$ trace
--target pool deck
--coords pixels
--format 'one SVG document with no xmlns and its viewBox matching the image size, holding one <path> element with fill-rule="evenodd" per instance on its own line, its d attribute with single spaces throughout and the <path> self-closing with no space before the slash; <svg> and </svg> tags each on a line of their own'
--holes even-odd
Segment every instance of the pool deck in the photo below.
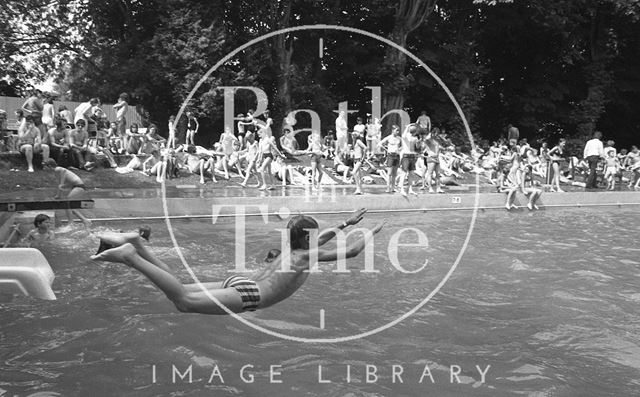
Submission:
<svg viewBox="0 0 640 397">
<path fill-rule="evenodd" d="M 165 214 L 173 218 L 203 218 L 218 214 L 224 217 L 238 212 L 240 207 L 248 215 L 296 213 L 316 214 L 349 212 L 365 206 L 371 212 L 413 212 L 446 211 L 500 210 L 505 212 L 505 194 L 496 192 L 493 186 L 482 186 L 478 188 L 474 185 L 446 187 L 446 194 L 429 194 L 421 191 L 417 196 L 385 193 L 383 186 L 366 186 L 364 195 L 353 195 L 354 186 L 327 186 L 320 192 L 303 187 L 279 187 L 271 191 L 260 191 L 256 189 L 236 187 L 217 188 L 209 186 L 187 185 L 163 189 L 95 189 L 88 193 L 95 202 L 95 207 L 87 212 L 89 217 L 104 221 L 126 218 L 137 219 L 165 218 Z M 543 193 L 538 203 L 540 209 L 575 207 L 640 205 L 640 192 L 629 190 L 625 187 L 618 191 L 585 191 L 579 188 L 563 193 Z M 0 201 L 42 200 L 51 196 L 50 188 L 37 190 L 0 194 Z M 521 212 L 526 209 L 527 200 L 521 193 L 517 193 L 515 203 Z"/>
</svg>

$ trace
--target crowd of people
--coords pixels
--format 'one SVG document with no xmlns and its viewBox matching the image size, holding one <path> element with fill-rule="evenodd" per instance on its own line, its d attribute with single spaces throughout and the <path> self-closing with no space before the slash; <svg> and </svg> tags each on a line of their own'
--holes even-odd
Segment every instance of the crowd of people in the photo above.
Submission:
<svg viewBox="0 0 640 397">
<path fill-rule="evenodd" d="M 257 117 L 253 110 L 237 115 L 235 129 L 227 127 L 215 144 L 208 148 L 194 144 L 201 125 L 192 111 L 186 111 L 186 132 L 184 141 L 178 142 L 175 116 L 168 117 L 168 138 L 161 137 L 155 124 L 142 128 L 133 122 L 127 129 L 128 94 L 122 93 L 115 104 L 116 120 L 109 121 L 100 107 L 101 101 L 94 97 L 71 111 L 61 106 L 55 111 L 50 97 L 44 97 L 40 91 L 34 89 L 16 114 L 18 122 L 18 149 L 26 158 L 29 172 L 33 172 L 34 155 L 40 155 L 44 165 L 50 157 L 60 166 L 90 171 L 98 165 L 115 168 L 120 174 L 139 170 L 161 182 L 166 178 L 174 178 L 184 172 L 198 175 L 200 183 L 235 178 L 241 186 L 271 191 L 278 184 L 308 185 L 313 189 L 321 189 L 322 183 L 354 184 L 354 194 L 363 194 L 366 185 L 379 178 L 384 181 L 388 193 L 398 192 L 403 195 L 416 194 L 418 189 L 434 193 L 444 193 L 442 185 L 455 185 L 467 173 L 476 173 L 507 194 L 506 208 L 511 208 L 515 192 L 520 191 L 529 198 L 528 208 L 533 209 L 544 185 L 548 186 L 550 192 L 562 192 L 562 183 L 596 189 L 601 183 L 613 191 L 617 183 L 625 182 L 629 188 L 640 188 L 640 155 L 637 148 L 616 150 L 614 141 L 601 142 L 602 134 L 598 131 L 586 145 L 581 157 L 567 154 L 565 139 L 561 139 L 552 148 L 544 141 L 536 148 L 532 147 L 513 124 L 507 127 L 506 136 L 484 147 L 476 147 L 466 154 L 452 143 L 444 130 L 433 126 L 427 112 L 423 111 L 416 121 L 402 128 L 393 124 L 388 134 L 383 134 L 381 120 L 357 118 L 356 124 L 349 128 L 346 112 L 340 112 L 335 121 L 335 131 L 328 131 L 324 136 L 317 129 L 311 132 L 305 142 L 298 139 L 293 128 L 286 120 L 278 141 L 272 132 L 273 120 L 267 111 Z M 118 167 L 115 155 L 132 154 L 131 160 L 123 167 Z"/>
</svg>

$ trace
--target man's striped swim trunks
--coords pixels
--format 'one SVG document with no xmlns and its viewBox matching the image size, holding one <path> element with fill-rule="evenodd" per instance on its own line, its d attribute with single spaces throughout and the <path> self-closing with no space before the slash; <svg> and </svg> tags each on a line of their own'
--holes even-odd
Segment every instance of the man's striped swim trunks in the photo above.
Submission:
<svg viewBox="0 0 640 397">
<path fill-rule="evenodd" d="M 261 298 L 259 289 L 255 281 L 243 276 L 234 275 L 228 278 L 222 283 L 222 288 L 235 288 L 241 296 L 243 311 L 254 311 L 258 307 Z"/>
</svg>

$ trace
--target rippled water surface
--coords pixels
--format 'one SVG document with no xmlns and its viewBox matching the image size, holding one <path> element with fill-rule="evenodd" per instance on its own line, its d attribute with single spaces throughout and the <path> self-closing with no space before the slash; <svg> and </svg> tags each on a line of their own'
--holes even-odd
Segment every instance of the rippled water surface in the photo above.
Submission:
<svg viewBox="0 0 640 397">
<path fill-rule="evenodd" d="M 60 230 L 56 246 L 41 247 L 54 270 L 57 302 L 4 296 L 0 304 L 0 396 L 23 396 L 47 390 L 65 396 L 246 396 L 409 396 L 418 395 L 637 396 L 640 390 L 640 252 L 638 233 L 638 209 L 614 209 L 479 214 L 464 257 L 442 289 L 424 306 L 416 308 L 442 280 L 461 250 L 471 219 L 471 213 L 393 215 L 375 241 L 375 272 L 363 272 L 363 256 L 348 262 L 349 273 L 335 273 L 332 264 L 322 264 L 297 293 L 277 306 L 241 316 L 253 324 L 281 334 L 310 339 L 347 337 L 380 328 L 412 310 L 416 312 L 398 324 L 373 335 L 341 343 L 304 343 L 267 335 L 229 316 L 209 316 L 177 313 L 172 304 L 141 275 L 123 265 L 91 262 L 88 257 L 97 248 L 97 238 L 75 227 Z M 203 221 L 174 221 L 173 230 L 186 261 L 201 281 L 221 280 L 233 272 L 236 246 L 235 223 Z M 268 225 L 253 219 L 247 222 L 246 250 L 247 268 L 256 269 L 269 249 L 279 247 L 279 231 L 286 223 L 270 219 Z M 191 282 L 188 272 L 181 264 L 164 222 L 153 224 L 152 251 L 170 264 L 183 282 Z M 402 228 L 418 228 L 428 237 L 428 247 L 405 246 L 389 250 L 390 239 Z M 134 228 L 136 224 L 99 225 L 95 232 Z M 392 266 L 389 257 L 395 255 L 404 270 L 425 269 L 410 275 Z M 415 233 L 408 231 L 399 237 L 401 243 L 418 242 Z M 339 224 L 343 218 L 322 217 L 321 227 Z M 370 227 L 382 217 L 370 214 L 361 224 Z M 192 382 L 185 375 L 190 365 Z M 324 314 L 324 330 L 321 326 L 321 310 Z M 479 369 L 486 372 L 484 384 Z"/>
</svg>

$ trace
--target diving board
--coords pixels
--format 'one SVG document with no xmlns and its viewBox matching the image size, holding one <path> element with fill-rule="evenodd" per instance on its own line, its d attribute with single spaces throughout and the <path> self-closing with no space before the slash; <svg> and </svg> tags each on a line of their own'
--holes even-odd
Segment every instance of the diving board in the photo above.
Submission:
<svg viewBox="0 0 640 397">
<path fill-rule="evenodd" d="M 0 293 L 19 294 L 46 300 L 55 300 L 56 297 L 51 287 L 51 285 L 55 276 L 47 260 L 41 252 L 34 248 L 0 248 Z"/>
<path fill-rule="evenodd" d="M 30 211 L 62 209 L 89 209 L 94 208 L 94 201 L 89 199 L 82 200 L 54 200 L 32 201 L 20 201 L 16 200 L 10 201 L 0 201 L 0 212 Z"/>
</svg>

